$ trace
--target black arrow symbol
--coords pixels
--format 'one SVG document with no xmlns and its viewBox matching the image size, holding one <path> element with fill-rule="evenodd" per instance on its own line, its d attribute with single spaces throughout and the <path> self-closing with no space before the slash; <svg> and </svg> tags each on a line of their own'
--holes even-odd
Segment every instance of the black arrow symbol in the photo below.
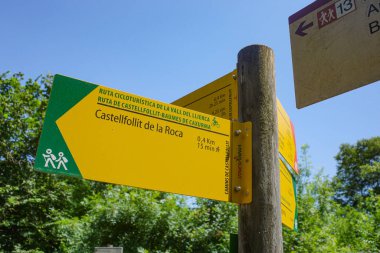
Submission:
<svg viewBox="0 0 380 253">
<path fill-rule="evenodd" d="M 313 22 L 311 22 L 306 25 L 304 25 L 306 21 L 302 21 L 304 22 L 301 22 L 297 29 L 295 33 L 296 34 L 300 36 L 304 36 L 308 34 L 307 33 L 303 32 L 307 29 L 313 26 Z"/>
</svg>

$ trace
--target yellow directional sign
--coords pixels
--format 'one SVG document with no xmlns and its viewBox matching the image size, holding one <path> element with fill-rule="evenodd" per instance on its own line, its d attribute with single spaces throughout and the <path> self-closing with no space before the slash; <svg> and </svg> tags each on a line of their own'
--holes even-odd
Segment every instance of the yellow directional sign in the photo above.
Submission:
<svg viewBox="0 0 380 253">
<path fill-rule="evenodd" d="M 279 136 L 280 176 L 283 224 L 293 229 L 296 227 L 296 204 L 295 194 L 288 194 L 290 191 L 294 193 L 296 183 L 293 179 L 299 172 L 297 164 L 297 159 L 295 137 L 293 125 L 288 115 L 277 98 L 277 104 L 278 126 Z M 238 121 L 238 98 L 237 71 L 235 70 L 226 75 L 177 100 L 173 102 L 173 104 L 228 119 Z M 232 171 L 235 171 L 234 166 Z M 246 180 L 243 176 L 243 181 Z"/>
<path fill-rule="evenodd" d="M 299 174 L 298 166 L 297 162 L 296 143 L 294 129 L 294 127 L 289 117 L 279 100 L 277 98 L 277 108 L 278 124 L 279 146 L 279 155 L 281 160 L 289 167 L 290 171 L 295 172 L 293 173 Z"/>
<path fill-rule="evenodd" d="M 236 191 L 237 195 L 232 193 L 231 163 L 238 163 L 232 159 L 234 155 L 231 140 L 231 122 L 225 119 L 138 96 L 113 89 L 58 75 L 54 78 L 54 83 L 34 168 L 46 172 L 70 175 L 92 180 L 201 197 L 224 201 L 233 201 L 231 196 L 236 195 L 235 200 L 242 194 L 248 194 L 246 201 L 250 201 L 251 193 L 246 191 Z M 235 141 L 242 144 L 248 139 L 249 131 Z"/>
<path fill-rule="evenodd" d="M 280 168 L 280 181 L 281 203 L 282 219 L 282 223 L 288 227 L 293 229 L 297 229 L 297 220 L 298 214 L 297 215 L 296 193 L 296 186 L 295 188 L 296 183 L 294 178 L 286 167 L 285 163 L 279 160 Z"/>
<path fill-rule="evenodd" d="M 238 119 L 238 91 L 236 78 L 237 74 L 236 69 L 220 78 L 200 88 L 173 102 L 173 104 L 183 107 L 213 115 L 223 118 L 235 121 L 239 120 Z"/>
</svg>

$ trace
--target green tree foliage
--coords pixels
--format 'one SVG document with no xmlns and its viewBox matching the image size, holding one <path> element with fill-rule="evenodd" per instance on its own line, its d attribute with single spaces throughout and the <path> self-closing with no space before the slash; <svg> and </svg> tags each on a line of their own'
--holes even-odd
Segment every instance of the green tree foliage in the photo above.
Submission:
<svg viewBox="0 0 380 253">
<path fill-rule="evenodd" d="M 354 145 L 345 144 L 341 145 L 340 150 L 336 157 L 338 164 L 336 177 L 334 178 L 335 198 L 338 202 L 344 205 L 358 206 L 361 201 L 372 193 L 379 195 L 380 193 L 380 137 L 375 137 L 370 139 L 360 140 Z"/>
<path fill-rule="evenodd" d="M 192 242 L 192 246 L 188 252 L 229 252 L 229 233 L 237 233 L 237 206 L 232 204 L 204 199 L 197 199 L 196 208 L 193 208 L 193 214 L 190 218 L 189 222 L 193 231 L 191 234 L 194 235 L 189 238 Z"/>
<path fill-rule="evenodd" d="M 74 213 L 85 212 L 81 200 L 86 191 L 86 183 L 75 180 L 57 180 L 55 176 L 34 172 L 31 165 L 35 156 L 37 145 L 51 85 L 51 76 L 34 80 L 28 79 L 23 85 L 24 77 L 20 72 L 9 77 L 8 73 L 0 75 L 0 201 L 0 249 L 6 252 L 28 250 L 41 250 L 47 252 L 53 252 L 60 243 L 54 235 L 55 222 Z"/>
<path fill-rule="evenodd" d="M 284 228 L 284 252 L 380 252 L 380 233 L 379 218 L 380 196 L 371 190 L 367 196 L 358 202 L 357 208 L 354 208 L 349 205 L 343 205 L 334 199 L 336 192 L 334 186 L 333 181 L 324 175 L 322 170 L 312 176 L 310 172 L 313 168 L 308 152 L 309 146 L 303 145 L 300 160 L 300 169 L 301 173 L 298 188 L 298 197 L 299 231 L 297 232 Z"/>
<path fill-rule="evenodd" d="M 333 217 L 333 203 L 331 198 L 332 194 L 329 179 L 325 177 L 321 171 L 312 177 L 311 175 L 312 163 L 308 154 L 309 145 L 303 145 L 301 149 L 301 154 L 299 166 L 300 170 L 300 177 L 297 185 L 298 219 L 298 231 L 291 231 L 284 227 L 284 252 L 337 252 L 337 249 L 334 240 L 331 240 L 331 227 L 328 225 Z"/>
<path fill-rule="evenodd" d="M 56 208 L 52 205 L 54 196 L 49 194 L 49 188 L 44 188 L 40 187 L 42 182 L 50 187 L 51 183 L 50 178 L 44 178 L 31 172 L 30 164 L 35 152 L 44 112 L 46 108 L 46 104 L 49 86 L 43 84 L 50 82 L 46 79 L 41 79 L 40 83 L 46 87 L 42 90 L 36 81 L 28 80 L 25 85 L 20 85 L 23 78 L 23 74 L 16 74 L 8 78 L 6 73 L 0 76 L 0 196 L 0 214 L 2 218 L 0 221 L 0 245 L 2 249 L 12 251 L 17 244 L 22 244 L 32 248 L 37 241 L 45 241 L 47 245 L 54 245 L 55 242 L 49 238 L 50 225 L 45 224 L 45 215 L 52 215 Z"/>
<path fill-rule="evenodd" d="M 92 208 L 85 217 L 62 220 L 57 232 L 62 239 L 60 249 L 65 252 L 90 252 L 96 246 L 104 246 L 108 245 L 123 246 L 125 252 L 229 252 L 229 232 L 237 232 L 236 221 L 236 206 L 230 204 L 198 199 L 193 207 L 189 206 L 187 198 L 174 195 L 119 186 L 108 185 L 107 190 L 93 197 L 90 201 Z"/>
</svg>

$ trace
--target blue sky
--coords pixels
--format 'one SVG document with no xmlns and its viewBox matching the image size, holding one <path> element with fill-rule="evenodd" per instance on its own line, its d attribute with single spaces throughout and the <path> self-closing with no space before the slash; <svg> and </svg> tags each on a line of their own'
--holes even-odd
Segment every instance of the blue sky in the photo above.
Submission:
<svg viewBox="0 0 380 253">
<path fill-rule="evenodd" d="M 5 0 L 1 2 L 0 25 L 1 29 L 0 52 L 0 71 L 22 72 L 33 79 L 41 74 L 57 73 L 118 89 L 165 102 L 171 102 L 235 69 L 238 51 L 249 44 L 264 44 L 274 49 L 277 87 L 277 95 L 294 123 L 299 151 L 301 145 L 307 143 L 310 147 L 310 153 L 315 170 L 323 167 L 330 176 L 334 175 L 336 164 L 334 158 L 342 143 L 354 143 L 358 140 L 380 135 L 380 107 L 379 103 L 380 83 L 375 83 L 300 110 L 295 108 L 295 101 L 288 19 L 290 15 L 308 5 L 312 1 L 276 1 L 174 0 L 149 1 L 139 0 L 107 1 L 103 0 L 91 1 L 67 1 L 37 0 L 33 1 Z"/>
</svg>

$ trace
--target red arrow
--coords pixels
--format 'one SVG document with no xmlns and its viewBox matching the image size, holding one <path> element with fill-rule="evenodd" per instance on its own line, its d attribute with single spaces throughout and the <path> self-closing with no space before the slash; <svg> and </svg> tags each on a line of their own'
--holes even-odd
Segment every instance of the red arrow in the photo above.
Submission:
<svg viewBox="0 0 380 253">
<path fill-rule="evenodd" d="M 313 26 L 313 22 L 308 23 L 310 24 L 304 25 L 306 21 L 302 21 L 304 22 L 301 22 L 297 29 L 295 33 L 296 34 L 300 36 L 304 36 L 308 34 L 304 32 L 304 31 Z"/>
</svg>

